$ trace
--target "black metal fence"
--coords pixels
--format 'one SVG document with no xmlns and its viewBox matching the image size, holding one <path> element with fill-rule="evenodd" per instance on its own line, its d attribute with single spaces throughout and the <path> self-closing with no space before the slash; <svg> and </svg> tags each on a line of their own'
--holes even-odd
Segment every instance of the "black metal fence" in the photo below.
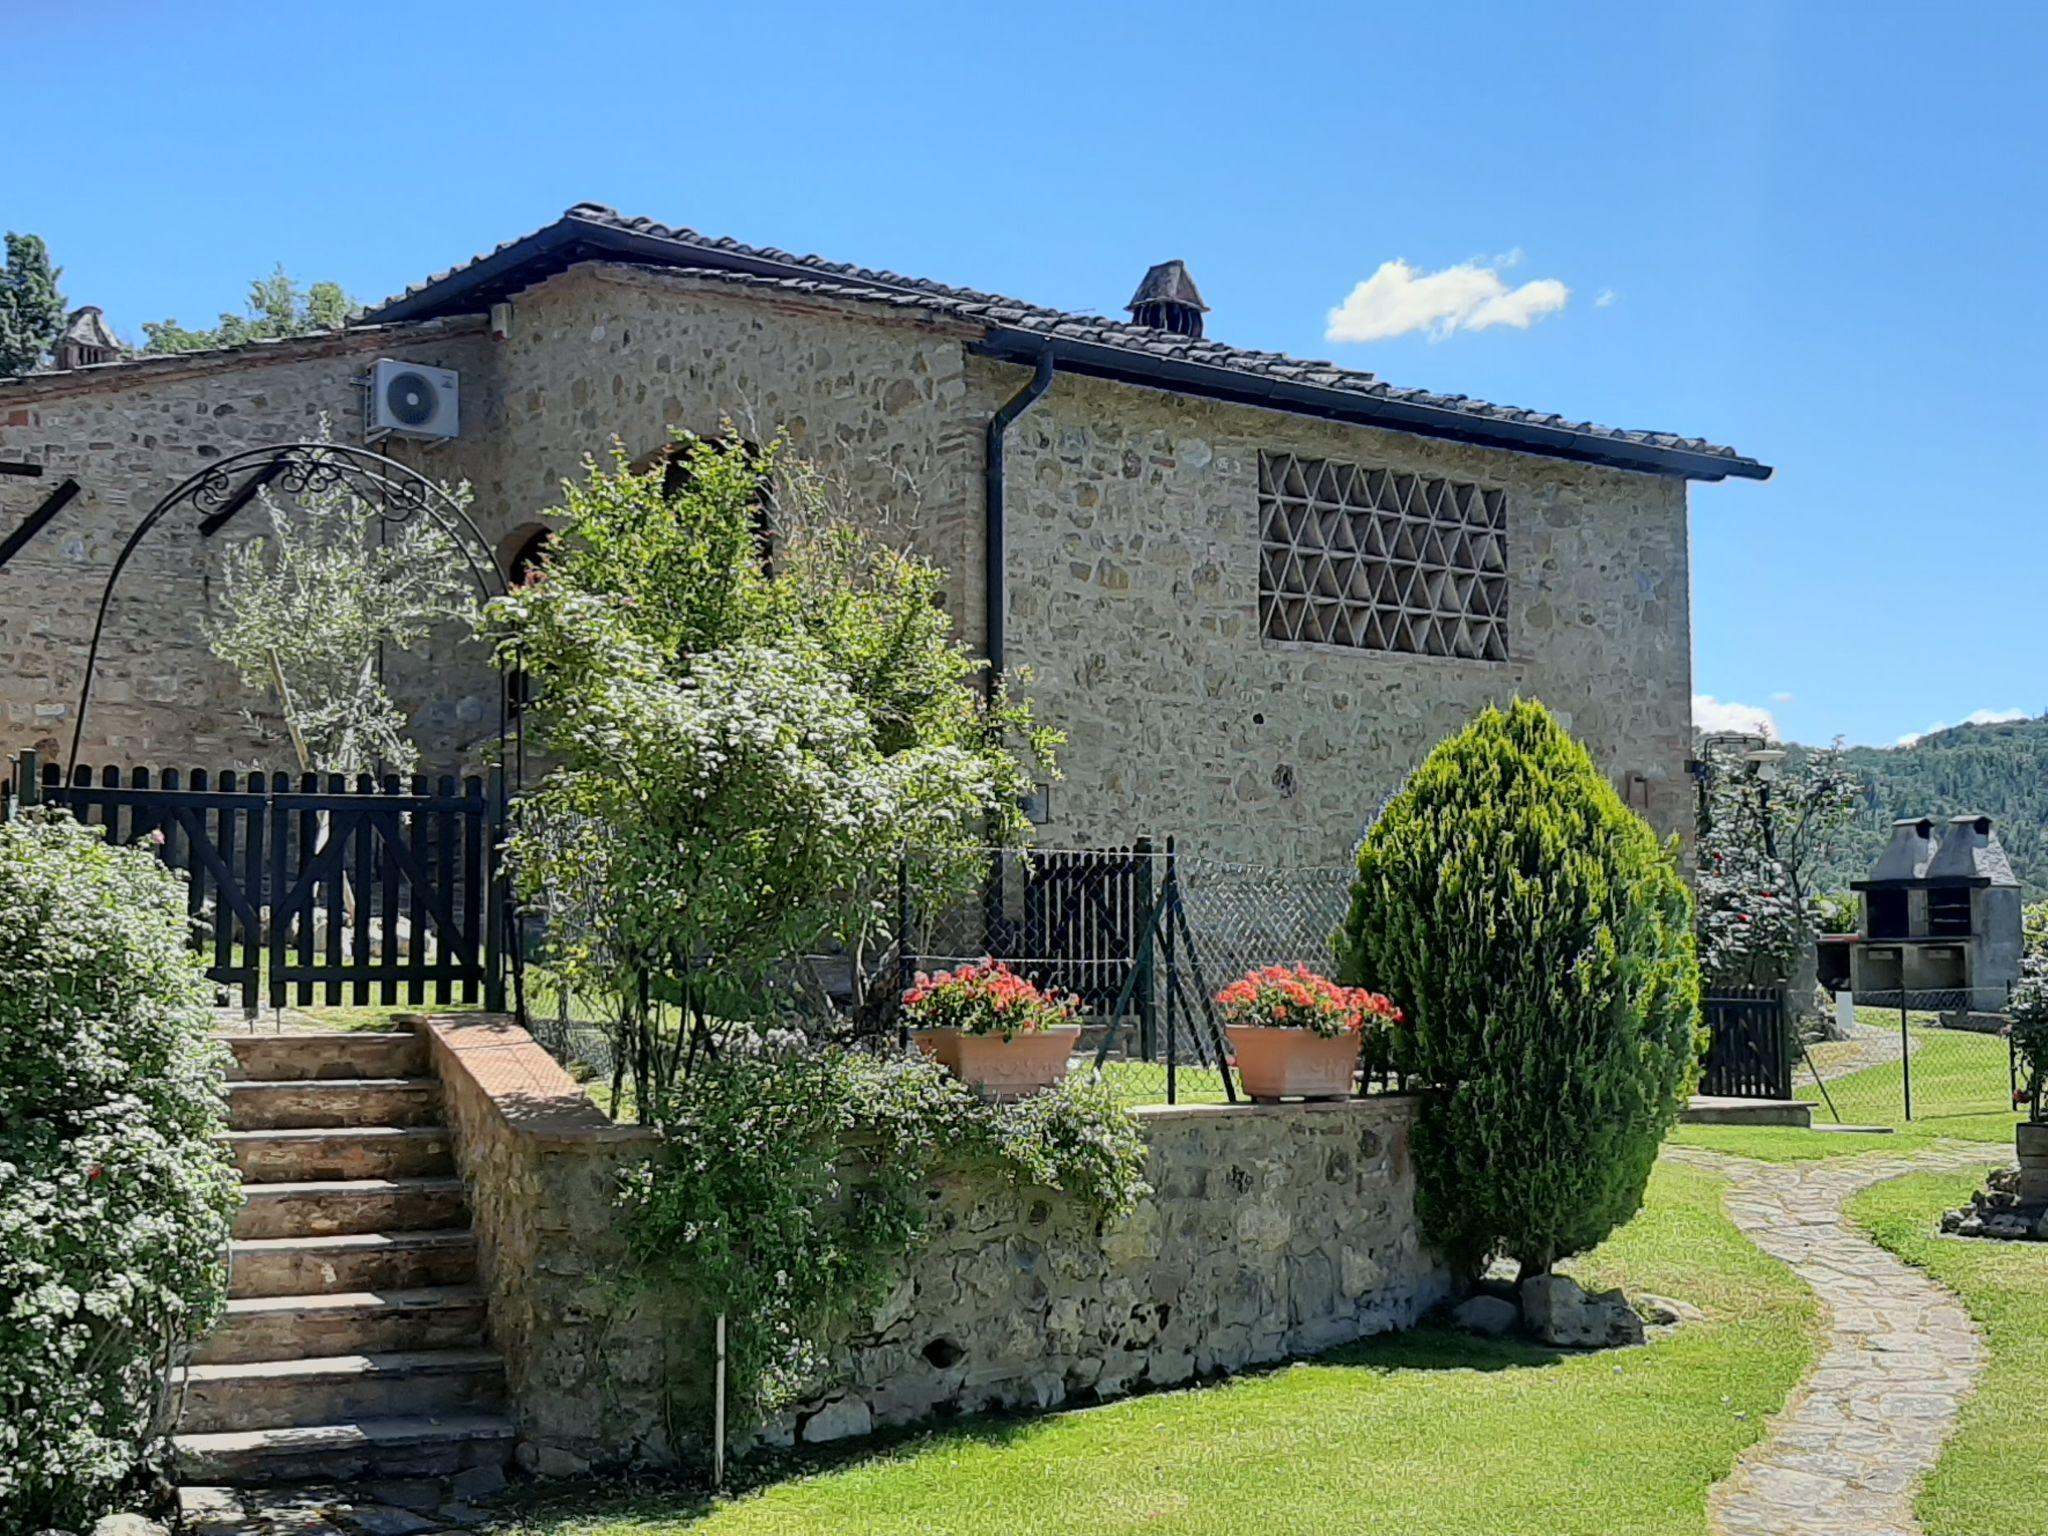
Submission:
<svg viewBox="0 0 2048 1536">
<path fill-rule="evenodd" d="M 300 1003 L 476 1003 L 503 1008 L 506 899 L 499 864 L 505 801 L 502 777 L 383 777 L 166 769 L 77 768 L 70 777 L 26 752 L 16 762 L 9 793 L 13 803 L 60 805 L 117 843 L 153 843 L 164 862 L 185 872 L 196 947 L 209 958 L 207 976 L 246 1009 Z"/>
<path fill-rule="evenodd" d="M 1793 1097 L 1793 1062 L 1795 1047 L 1783 991 L 1775 988 L 1729 988 L 1704 996 L 1701 1009 L 1710 1036 L 1698 1091 L 1711 1096 L 1785 1100 Z"/>
</svg>

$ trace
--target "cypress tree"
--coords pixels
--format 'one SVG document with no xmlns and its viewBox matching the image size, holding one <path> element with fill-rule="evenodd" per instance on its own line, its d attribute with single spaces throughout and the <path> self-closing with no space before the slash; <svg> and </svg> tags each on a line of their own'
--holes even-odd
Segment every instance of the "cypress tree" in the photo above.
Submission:
<svg viewBox="0 0 2048 1536">
<path fill-rule="evenodd" d="M 59 271 L 52 266 L 46 245 L 40 237 L 9 232 L 5 235 L 6 263 L 0 270 L 0 378 L 26 373 L 40 365 L 63 330 L 67 309 L 58 287 Z"/>
<path fill-rule="evenodd" d="M 1670 846 L 1628 809 L 1585 751 L 1538 703 L 1518 701 L 1505 711 L 1492 708 L 1430 754 L 1361 845 L 1350 910 L 1336 941 L 1341 979 L 1388 993 L 1408 1014 L 1395 1042 L 1398 1063 L 1424 1091 L 1414 1138 L 1419 1212 L 1431 1241 L 1451 1263 L 1474 1273 L 1493 1255 L 1517 1260 L 1525 1278 L 1597 1243 L 1637 1210 L 1656 1152 L 1692 1082 L 1701 1038 L 1691 899 Z"/>
</svg>

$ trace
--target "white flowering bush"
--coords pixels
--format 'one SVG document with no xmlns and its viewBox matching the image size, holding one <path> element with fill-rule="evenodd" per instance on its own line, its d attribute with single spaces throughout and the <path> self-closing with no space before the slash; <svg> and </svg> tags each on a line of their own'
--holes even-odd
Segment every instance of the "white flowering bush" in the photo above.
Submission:
<svg viewBox="0 0 2048 1536">
<path fill-rule="evenodd" d="M 755 1017 L 765 975 L 808 952 L 845 953 L 865 981 L 875 938 L 895 909 L 899 851 L 915 846 L 922 874 L 973 879 L 983 843 L 1014 841 L 1028 830 L 1019 803 L 1058 742 L 1020 703 L 976 687 L 982 666 L 953 639 L 940 570 L 860 534 L 803 488 L 817 483 L 802 473 L 778 480 L 772 561 L 763 561 L 759 530 L 775 459 L 731 442 L 685 445 L 687 475 L 634 470 L 620 457 L 566 487 L 559 534 L 530 581 L 490 606 L 486 618 L 503 662 L 518 661 L 533 686 L 528 737 L 553 767 L 520 804 L 509 850 L 520 897 L 547 916 L 550 958 L 580 996 L 608 1002 L 618 1086 L 630 1071 L 636 1112 L 659 1122 L 708 1023 Z"/>
<path fill-rule="evenodd" d="M 225 1291 L 225 1250 L 238 1182 L 219 1137 L 226 1122 L 218 1048 L 210 1041 L 207 985 L 188 946 L 183 883 L 144 847 L 109 847 L 99 832 L 54 811 L 27 810 L 0 826 L 0 1531 L 87 1525 L 115 1501 L 164 1431 L 171 1366 L 216 1319 Z"/>
</svg>

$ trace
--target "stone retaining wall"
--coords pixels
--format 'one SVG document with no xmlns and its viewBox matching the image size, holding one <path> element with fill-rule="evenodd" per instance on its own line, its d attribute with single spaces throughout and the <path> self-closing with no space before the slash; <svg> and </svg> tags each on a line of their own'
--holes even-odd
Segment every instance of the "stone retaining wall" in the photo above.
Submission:
<svg viewBox="0 0 2048 1536">
<path fill-rule="evenodd" d="M 1106 1398 L 1301 1355 L 1409 1324 L 1449 1292 L 1449 1275 L 1419 1244 L 1408 1150 L 1413 1101 L 1390 1098 L 1321 1105 L 1155 1107 L 1137 1111 L 1151 1146 L 1152 1196 L 1130 1218 L 1104 1224 L 1067 1197 L 1008 1184 L 987 1169 L 956 1170 L 933 1182 L 928 1240 L 865 1331 L 842 1351 L 840 1385 L 762 1431 L 769 1442 L 832 1440 L 933 1415 Z M 525 1464 L 547 1474 L 595 1464 L 667 1461 L 709 1425 L 707 1332 L 684 1298 L 638 1298 L 625 1283 L 611 1194 L 617 1173 L 652 1144 L 643 1131 L 611 1125 L 525 1033 L 507 1022 L 469 1018 L 426 1019 L 476 1223 L 493 1342 L 504 1354 Z"/>
</svg>

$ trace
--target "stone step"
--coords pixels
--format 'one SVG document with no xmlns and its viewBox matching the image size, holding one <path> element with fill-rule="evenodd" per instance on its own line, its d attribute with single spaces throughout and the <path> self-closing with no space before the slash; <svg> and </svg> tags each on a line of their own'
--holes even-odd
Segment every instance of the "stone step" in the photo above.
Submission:
<svg viewBox="0 0 2048 1536">
<path fill-rule="evenodd" d="M 474 1284 L 312 1295 L 231 1298 L 219 1323 L 193 1354 L 195 1365 L 275 1361 L 299 1357 L 480 1348 L 485 1328 L 485 1298 Z"/>
<path fill-rule="evenodd" d="M 257 1487 L 299 1482 L 350 1482 L 366 1479 L 450 1476 L 473 1467 L 507 1465 L 515 1442 L 515 1429 L 507 1417 L 488 1413 L 447 1413 L 364 1419 L 341 1423 L 245 1431 L 178 1434 L 171 1439 L 177 1473 L 181 1483 Z"/>
<path fill-rule="evenodd" d="M 413 1078 L 428 1074 L 428 1061 L 425 1038 L 414 1031 L 300 1031 L 276 1033 L 248 1033 L 225 1031 L 218 1035 L 233 1055 L 232 1077 L 263 1081 L 335 1079 Z"/>
<path fill-rule="evenodd" d="M 231 1248 L 230 1297 L 306 1296 L 368 1290 L 409 1289 L 467 1283 L 476 1275 L 475 1237 L 467 1226 L 425 1230 L 237 1240 Z"/>
<path fill-rule="evenodd" d="M 193 1365 L 187 1369 L 180 1432 L 199 1435 L 279 1427 L 341 1424 L 360 1419 L 457 1412 L 494 1411 L 504 1403 L 504 1373 L 501 1358 L 487 1349 L 471 1348 L 358 1354 L 263 1361 Z"/>
<path fill-rule="evenodd" d="M 233 1236 L 235 1240 L 400 1232 L 464 1226 L 467 1220 L 462 1181 L 452 1176 L 319 1181 L 291 1181 L 243 1185 L 244 1204 L 234 1219 Z"/>
<path fill-rule="evenodd" d="M 430 1077 L 389 1078 L 246 1080 L 227 1083 L 230 1128 L 237 1130 L 363 1127 L 429 1126 L 441 1123 L 441 1098 L 438 1080 Z"/>
<path fill-rule="evenodd" d="M 228 1133 L 228 1141 L 244 1180 L 251 1183 L 436 1176 L 454 1173 L 452 1135 L 440 1126 L 354 1126 L 345 1128 L 240 1130 Z"/>
</svg>

